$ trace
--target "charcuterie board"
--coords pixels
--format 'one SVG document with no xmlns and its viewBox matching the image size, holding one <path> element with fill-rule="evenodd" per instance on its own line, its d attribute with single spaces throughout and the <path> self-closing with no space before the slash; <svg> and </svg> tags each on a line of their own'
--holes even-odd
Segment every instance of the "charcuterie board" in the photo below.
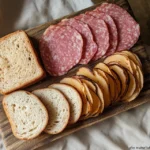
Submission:
<svg viewBox="0 0 150 150">
<path fill-rule="evenodd" d="M 33 140 L 29 141 L 25 141 L 16 139 L 12 133 L 10 125 L 3 110 L 2 103 L 0 103 L 0 129 L 4 142 L 6 149 L 11 150 L 18 150 L 35 149 L 43 146 L 60 138 L 75 132 L 86 127 L 88 127 L 120 113 L 128 110 L 143 104 L 149 101 L 150 92 L 149 88 L 150 78 L 150 60 L 149 60 L 146 52 L 142 43 L 140 39 L 137 44 L 131 49 L 134 52 L 138 55 L 142 62 L 144 75 L 145 79 L 145 82 L 143 90 L 140 94 L 137 99 L 131 102 L 127 103 L 120 103 L 105 110 L 103 114 L 95 118 L 89 119 L 85 121 L 80 121 L 77 123 L 68 127 L 68 128 L 61 133 L 57 135 L 52 136 L 45 133 L 42 133 L 40 136 Z M 94 6 L 81 11 L 64 17 L 45 24 L 39 26 L 32 29 L 26 30 L 26 32 L 29 36 L 31 39 L 35 48 L 37 49 L 37 54 L 38 52 L 38 40 L 41 36 L 42 34 L 49 25 L 58 23 L 59 22 L 64 18 L 70 18 L 75 16 L 79 14 L 95 8 L 101 4 L 98 4 Z M 70 71 L 67 75 L 59 77 L 52 77 L 48 76 L 42 81 L 26 89 L 26 90 L 31 91 L 37 89 L 46 87 L 50 84 L 57 82 L 66 76 L 69 76 L 75 74 L 76 70 L 83 65 L 78 65 Z M 128 3 L 124 0 L 109 0 L 109 2 L 113 2 L 119 5 L 127 10 L 132 15 L 133 15 L 131 10 L 129 7 Z M 91 66 L 91 67 L 98 62 L 102 61 L 100 60 L 99 60 L 95 62 L 88 65 Z M 0 96 L 0 101 L 2 100 L 3 96 Z M 103 2 L 105 1 L 101 1 L 101 3 Z"/>
</svg>

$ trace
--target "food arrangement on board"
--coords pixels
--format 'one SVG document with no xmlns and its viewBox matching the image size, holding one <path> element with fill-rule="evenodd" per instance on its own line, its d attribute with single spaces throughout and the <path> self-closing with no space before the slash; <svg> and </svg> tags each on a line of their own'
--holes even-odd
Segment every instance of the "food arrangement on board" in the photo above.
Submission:
<svg viewBox="0 0 150 150">
<path fill-rule="evenodd" d="M 5 95 L 2 102 L 4 110 L 9 121 L 14 135 L 17 139 L 29 140 L 34 138 L 44 131 L 49 134 L 57 134 L 61 132 L 67 127 L 81 120 L 85 120 L 92 117 L 96 117 L 109 107 L 119 102 L 125 103 L 133 101 L 139 94 L 143 87 L 144 80 L 141 62 L 137 55 L 128 50 L 137 42 L 140 35 L 140 29 L 139 25 L 126 10 L 115 4 L 107 3 L 103 3 L 95 9 L 69 19 L 64 19 L 57 24 L 49 26 L 42 35 L 39 41 L 39 47 L 40 53 L 45 69 L 42 66 L 34 48 L 27 35 L 24 31 L 18 31 L 8 35 L 0 39 L 0 93 Z M 85 66 L 81 66 L 73 76 L 66 76 L 58 83 L 54 83 L 45 88 L 37 89 L 31 92 L 20 90 L 41 80 L 46 76 L 46 72 L 53 76 L 60 76 L 68 73 L 68 71 L 78 64 L 84 65 L 102 58 L 104 58 L 103 62 L 98 62 L 93 68 Z"/>
</svg>

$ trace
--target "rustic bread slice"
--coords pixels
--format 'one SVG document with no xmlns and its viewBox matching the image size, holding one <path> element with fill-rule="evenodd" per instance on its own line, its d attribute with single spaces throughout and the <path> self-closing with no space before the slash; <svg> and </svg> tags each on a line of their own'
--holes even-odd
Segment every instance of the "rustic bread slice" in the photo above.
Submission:
<svg viewBox="0 0 150 150">
<path fill-rule="evenodd" d="M 109 65 L 109 68 L 114 71 L 117 75 L 121 82 L 121 91 L 119 97 L 119 102 L 121 100 L 124 95 L 125 95 L 128 90 L 129 77 L 126 69 L 121 66 L 122 65 L 116 64 L 113 64 Z"/>
<path fill-rule="evenodd" d="M 107 57 L 104 61 L 104 63 L 109 64 L 118 64 L 127 69 L 132 73 L 133 73 L 133 71 L 131 61 L 127 56 L 119 54 L 114 54 L 112 55 Z"/>
<path fill-rule="evenodd" d="M 88 84 L 83 83 L 83 84 L 85 88 L 85 93 L 90 102 L 92 107 L 92 111 L 89 116 L 89 117 L 93 117 L 98 115 L 99 110 L 100 106 L 100 99 L 99 98 L 94 91 L 90 89 L 87 85 Z"/>
<path fill-rule="evenodd" d="M 121 53 L 122 52 L 115 54 L 108 57 L 104 60 L 105 63 L 112 64 L 116 64 L 116 63 L 128 70 L 129 70 L 134 77 L 136 81 L 136 90 L 135 90 L 133 95 L 125 101 L 131 101 L 135 99 L 139 94 L 141 90 L 143 87 L 143 75 L 142 71 L 140 67 L 140 62 L 136 56 L 136 54 L 134 58 L 133 55 L 131 58 L 131 54 L 127 53 L 129 54 Z"/>
<path fill-rule="evenodd" d="M 104 108 L 104 97 L 103 92 L 99 85 L 97 83 L 90 79 L 84 76 L 79 76 L 81 81 L 87 85 L 91 90 L 95 92 L 95 93 L 99 98 L 100 102 L 100 106 L 99 110 L 97 114 L 99 114 L 103 112 Z"/>
<path fill-rule="evenodd" d="M 137 87 L 136 84 L 137 86 L 136 81 L 136 80 L 134 76 L 133 77 L 133 73 L 132 75 L 130 71 L 126 69 L 127 72 L 129 76 L 128 75 L 129 79 L 129 82 L 128 89 L 126 93 L 122 98 L 123 101 L 129 101 L 130 98 L 131 100 L 131 98 L 135 92 L 135 91 Z"/>
<path fill-rule="evenodd" d="M 107 78 L 106 79 L 104 75 L 103 77 L 103 73 L 102 75 L 100 71 L 99 73 L 96 69 L 93 69 L 93 72 L 97 80 L 98 85 L 100 86 L 103 92 L 104 98 L 104 108 L 108 108 L 106 107 L 110 106 L 111 102 L 111 95 L 109 89 L 109 82 Z"/>
<path fill-rule="evenodd" d="M 124 50 L 126 51 L 117 52 L 117 54 L 121 54 L 126 56 L 130 59 L 137 65 L 141 68 L 142 68 L 142 64 L 140 60 L 136 54 L 131 52 L 131 51 Z"/>
<path fill-rule="evenodd" d="M 73 77 L 68 77 L 64 78 L 59 82 L 64 83 L 73 87 L 78 91 L 81 96 L 82 100 L 83 107 L 82 108 L 81 118 L 79 119 L 86 119 L 89 115 L 92 109 L 91 110 L 91 106 L 85 94 L 85 89 L 81 81 L 77 78 L 76 79 L 73 75 Z"/>
<path fill-rule="evenodd" d="M 70 106 L 70 115 L 69 124 L 72 124 L 78 121 L 81 115 L 82 109 L 82 101 L 81 97 L 76 89 L 69 85 L 61 83 L 56 83 L 58 84 L 53 84 L 48 87 L 52 88 L 51 87 L 58 90 L 64 94 L 68 101 Z"/>
<path fill-rule="evenodd" d="M 29 40 L 29 39 L 24 31 L 17 31 L 15 32 L 10 34 L 0 39 L 0 93 L 5 94 L 6 94 L 18 89 L 32 84 L 43 78 L 45 74 L 38 60 L 34 50 Z"/>
<path fill-rule="evenodd" d="M 116 101 L 116 94 L 118 94 L 116 90 L 116 86 L 115 79 L 110 75 L 104 71 L 98 68 L 97 68 L 92 69 L 98 72 L 98 74 L 99 74 L 104 77 L 108 84 L 109 88 L 110 95 L 110 99 L 112 104 Z"/>
<path fill-rule="evenodd" d="M 89 78 L 97 83 L 98 83 L 98 84 L 101 88 L 103 92 L 104 98 L 104 104 L 105 108 L 109 106 L 111 102 L 110 97 L 109 88 L 109 84 L 107 80 L 106 82 L 106 79 L 102 76 L 97 73 L 97 71 L 94 71 L 93 69 L 93 71 L 86 67 L 81 67 L 77 72 L 76 74 L 79 75 L 84 76 Z"/>
<path fill-rule="evenodd" d="M 104 63 L 101 62 L 97 64 L 97 66 L 96 64 L 94 68 L 98 68 L 102 70 L 111 76 L 114 80 L 116 87 L 116 91 L 115 89 L 116 93 L 115 91 L 116 95 L 115 99 L 117 102 L 121 91 L 121 82 L 115 72 L 111 70 L 108 66 L 109 65 L 107 65 Z"/>
<path fill-rule="evenodd" d="M 136 82 L 136 88 L 134 92 L 130 97 L 125 100 L 128 102 L 129 102 L 133 100 L 138 96 L 140 92 L 143 87 L 144 82 L 144 78 L 141 68 L 138 66 L 134 66 L 135 68 L 134 72 L 133 70 L 134 74 L 132 75 L 134 75 Z"/>
<path fill-rule="evenodd" d="M 39 89 L 32 92 L 34 94 L 38 97 L 39 97 L 46 107 L 48 111 L 49 117 L 48 125 L 47 126 L 44 131 L 49 134 L 57 134 L 64 130 L 68 123 L 70 116 L 70 108 L 68 103 L 64 95 L 59 91 L 55 89 L 51 88 L 46 88 L 44 89 Z"/>
<path fill-rule="evenodd" d="M 12 130 L 15 137 L 19 139 L 27 140 L 32 139 L 38 136 L 45 128 L 48 122 L 48 113 L 45 107 L 39 99 L 34 95 L 28 92 L 24 91 L 17 91 L 5 96 L 4 95 L 3 103 L 3 107 L 6 114 L 8 118 L 11 125 Z"/>
</svg>

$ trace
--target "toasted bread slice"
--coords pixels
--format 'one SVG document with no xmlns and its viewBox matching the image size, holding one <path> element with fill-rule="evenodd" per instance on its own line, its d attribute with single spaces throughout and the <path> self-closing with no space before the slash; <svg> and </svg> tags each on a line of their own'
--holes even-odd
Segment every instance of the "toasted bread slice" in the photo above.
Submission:
<svg viewBox="0 0 150 150">
<path fill-rule="evenodd" d="M 64 95 L 59 91 L 55 89 L 51 88 L 46 88 L 42 89 L 39 89 L 32 92 L 34 94 L 38 97 L 39 97 L 46 107 L 48 111 L 49 119 L 48 124 L 44 131 L 49 134 L 57 134 L 63 131 L 67 125 L 70 117 L 70 109 L 69 104 Z"/>
<path fill-rule="evenodd" d="M 108 83 L 104 77 L 99 75 L 96 71 L 94 73 L 94 71 L 92 72 L 89 68 L 85 67 L 82 67 L 78 70 L 77 75 L 82 75 L 87 77 L 96 82 L 100 86 L 103 91 L 104 99 L 104 104 L 105 108 L 109 106 L 111 102 L 110 98 L 109 87 Z"/>
<path fill-rule="evenodd" d="M 126 101 L 129 102 L 135 99 L 139 94 L 142 88 L 143 88 L 144 80 L 143 74 L 140 67 L 138 66 L 136 66 L 136 70 L 134 75 L 136 82 L 136 88 L 134 92 L 130 97 L 126 98 L 125 102 Z"/>
<path fill-rule="evenodd" d="M 135 91 L 137 87 L 136 80 L 132 73 L 128 70 L 127 71 L 129 79 L 129 83 L 127 92 L 126 93 L 122 98 L 123 101 L 129 101 L 129 98 L 130 100 Z"/>
<path fill-rule="evenodd" d="M 116 86 L 115 79 L 110 75 L 104 71 L 98 68 L 94 68 L 94 70 L 95 70 L 100 74 L 107 80 L 109 88 L 110 94 L 111 103 L 114 103 L 112 102 L 116 101 L 118 94 L 116 88 Z"/>
<path fill-rule="evenodd" d="M 85 117 L 89 115 L 91 111 L 91 107 L 90 103 L 87 99 L 85 93 L 85 89 L 83 85 L 79 79 L 71 77 L 67 77 L 63 79 L 59 82 L 64 83 L 70 85 L 76 89 L 79 93 L 82 99 L 82 107 L 83 105 L 82 110 L 81 117 L 82 119 L 87 118 Z"/>
<path fill-rule="evenodd" d="M 125 68 L 131 72 L 135 78 L 136 82 L 136 89 L 134 93 L 131 97 L 130 99 L 129 97 L 127 101 L 131 101 L 135 99 L 139 94 L 141 90 L 143 87 L 143 81 L 144 83 L 143 75 L 142 71 L 140 67 L 140 63 L 137 61 L 136 61 L 135 57 L 134 59 L 132 55 L 132 58 L 130 53 L 130 56 L 128 52 L 128 56 L 126 53 L 126 55 L 122 53 L 119 53 L 115 54 L 106 58 L 104 61 L 105 62 L 109 64 L 111 63 L 112 64 L 117 63 L 121 66 Z"/>
<path fill-rule="evenodd" d="M 69 103 L 70 107 L 70 115 L 69 124 L 72 124 L 78 121 L 81 115 L 82 111 L 82 100 L 80 95 L 76 89 L 69 85 L 61 83 L 55 83 L 57 84 L 53 84 L 48 87 L 52 88 L 51 87 L 56 89 L 63 93 L 67 99 Z"/>
<path fill-rule="evenodd" d="M 95 69 L 94 68 L 93 72 L 96 78 L 98 84 L 101 88 L 103 92 L 104 98 L 104 108 L 107 108 L 111 103 L 111 97 L 109 88 L 109 84 L 108 79 Z"/>
<path fill-rule="evenodd" d="M 142 89 L 144 85 L 144 76 L 142 71 L 140 67 L 138 65 L 137 67 L 137 71 L 139 74 L 139 80 L 140 86 L 139 84 L 140 89 Z"/>
<path fill-rule="evenodd" d="M 131 52 L 132 51 L 129 51 L 125 50 L 127 51 L 118 52 L 118 53 L 126 56 L 130 59 L 137 65 L 141 68 L 142 68 L 142 64 L 140 60 L 136 54 Z"/>
<path fill-rule="evenodd" d="M 103 92 L 99 85 L 97 83 L 90 79 L 84 76 L 79 76 L 81 81 L 87 85 L 90 89 L 94 91 L 99 98 L 100 102 L 100 106 L 99 110 L 97 114 L 102 113 L 104 109 L 104 97 Z"/>
<path fill-rule="evenodd" d="M 112 77 L 114 82 L 115 82 L 115 90 L 116 88 L 115 93 L 115 101 L 117 101 L 121 91 L 121 82 L 115 72 L 110 69 L 107 65 L 101 62 L 97 64 L 97 66 L 96 64 L 94 68 L 98 68 L 102 70 L 108 74 Z"/>
<path fill-rule="evenodd" d="M 118 64 L 123 67 L 127 69 L 132 73 L 133 73 L 133 69 L 132 66 L 131 61 L 127 56 L 119 54 L 113 54 L 115 55 L 108 56 L 104 61 L 104 63 L 109 64 Z"/>
<path fill-rule="evenodd" d="M 45 107 L 39 99 L 34 95 L 28 92 L 24 91 L 16 91 L 18 92 L 14 92 L 5 96 L 4 95 L 3 103 L 3 107 L 6 114 L 11 125 L 12 130 L 15 137 L 19 139 L 26 140 L 32 139 L 38 136 L 45 128 L 48 122 L 48 113 Z"/>
<path fill-rule="evenodd" d="M 83 67 L 79 68 L 79 69 L 76 74 L 77 75 L 81 76 L 79 75 L 87 77 L 92 80 L 96 82 L 98 81 L 94 74 L 93 73 L 93 72 L 90 68 L 86 67 Z"/>
<path fill-rule="evenodd" d="M 0 93 L 2 94 L 6 94 L 18 89 L 25 87 L 34 83 L 42 79 L 45 75 L 45 73 L 42 68 L 35 53 L 34 49 L 32 46 L 28 37 L 24 31 L 18 31 L 4 37 L 0 39 Z"/>
<path fill-rule="evenodd" d="M 99 98 L 94 91 L 90 89 L 87 85 L 88 84 L 83 83 L 83 84 L 85 88 L 85 93 L 90 101 L 91 102 L 92 110 L 90 114 L 90 117 L 97 116 L 100 108 L 100 99 Z"/>
<path fill-rule="evenodd" d="M 121 100 L 121 99 L 126 93 L 128 89 L 128 87 L 129 79 L 127 71 L 125 70 L 126 69 L 121 66 L 117 64 L 111 64 L 113 65 L 109 65 L 109 68 L 115 72 L 120 79 L 121 83 L 121 91 L 119 96 L 119 100 Z"/>
</svg>

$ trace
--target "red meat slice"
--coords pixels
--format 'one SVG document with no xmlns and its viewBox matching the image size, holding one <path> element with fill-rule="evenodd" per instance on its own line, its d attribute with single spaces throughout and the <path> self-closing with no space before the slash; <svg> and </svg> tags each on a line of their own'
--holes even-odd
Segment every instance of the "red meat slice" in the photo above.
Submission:
<svg viewBox="0 0 150 150">
<path fill-rule="evenodd" d="M 104 20 L 104 21 L 107 25 L 109 31 L 110 39 L 110 45 L 108 50 L 106 54 L 107 56 L 112 54 L 116 51 L 118 43 L 118 33 L 116 25 L 114 21 L 111 16 L 108 15 L 104 13 L 100 13 L 99 11 L 92 11 L 85 13 L 93 16 L 99 19 Z"/>
<path fill-rule="evenodd" d="M 96 60 L 100 58 L 105 55 L 109 47 L 109 33 L 106 23 L 102 20 L 96 18 L 92 16 L 84 14 L 82 14 L 74 18 L 81 21 L 89 25 L 90 28 L 93 34 L 94 38 L 95 41 L 98 47 L 98 51 L 97 52 L 92 59 L 92 60 Z"/>
<path fill-rule="evenodd" d="M 119 41 L 117 49 L 117 51 L 125 50 L 126 49 L 130 49 L 137 41 L 139 37 L 140 33 L 140 29 L 139 25 L 128 12 L 119 6 L 115 4 L 105 3 L 104 2 L 101 6 L 96 9 L 97 11 L 105 13 L 111 16 L 114 20 L 117 26 L 118 30 L 119 37 Z"/>
<path fill-rule="evenodd" d="M 71 19 L 65 19 L 60 22 L 61 25 L 68 25 L 72 27 L 78 31 L 81 35 L 83 39 L 84 43 L 83 48 L 83 52 L 82 57 L 79 63 L 82 64 L 86 64 L 92 59 L 94 55 L 97 51 L 97 45 L 93 40 L 93 36 L 90 29 L 89 29 L 88 25 L 80 21 L 73 18 Z"/>
<path fill-rule="evenodd" d="M 82 55 L 83 45 L 83 41 L 82 37 L 79 32 L 69 26 L 60 26 L 56 25 L 58 26 L 50 26 L 45 32 L 42 37 L 40 41 L 40 51 L 43 62 L 46 69 L 49 74 L 53 76 L 58 76 L 66 74 L 72 67 L 79 63 L 80 60 Z"/>
</svg>

